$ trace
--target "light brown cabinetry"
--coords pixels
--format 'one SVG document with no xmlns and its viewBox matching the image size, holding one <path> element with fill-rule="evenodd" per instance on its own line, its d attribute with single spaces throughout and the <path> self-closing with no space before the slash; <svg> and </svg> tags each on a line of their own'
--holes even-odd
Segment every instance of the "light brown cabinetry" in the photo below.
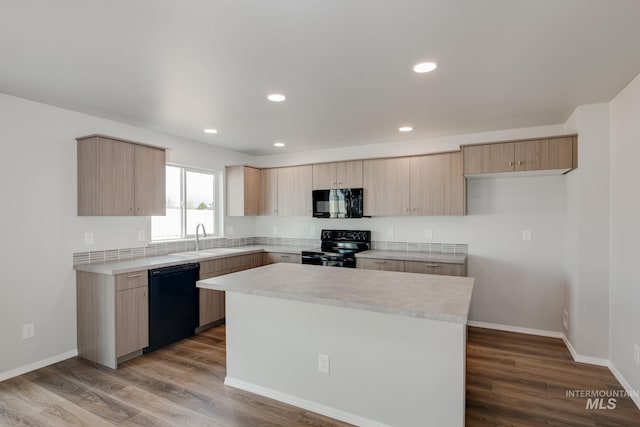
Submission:
<svg viewBox="0 0 640 427">
<path fill-rule="evenodd" d="M 114 276 L 84 272 L 76 272 L 77 288 L 77 316 L 78 352 L 80 356 L 115 369 L 119 362 L 141 354 L 143 348 L 148 346 L 148 272 L 144 270 Z"/>
<path fill-rule="evenodd" d="M 409 158 L 391 158 L 364 160 L 363 166 L 364 184 L 364 215 L 369 216 L 401 216 L 406 214 L 409 207 L 409 185 L 410 177 L 409 168 L 410 162 Z"/>
<path fill-rule="evenodd" d="M 282 253 L 270 252 L 266 252 L 262 254 L 263 258 L 263 264 L 266 265 L 282 262 L 285 263 L 296 263 L 301 264 L 301 254 Z"/>
<path fill-rule="evenodd" d="M 404 272 L 454 276 L 467 276 L 466 264 L 459 264 L 436 262 L 415 261 L 401 260 L 384 259 L 356 258 L 356 264 L 357 268 L 375 270 Z"/>
<path fill-rule="evenodd" d="M 77 210 L 79 216 L 140 216 L 165 215 L 165 150 L 99 135 L 77 138 L 78 203 Z"/>
<path fill-rule="evenodd" d="M 410 196 L 410 210 L 406 214 L 421 216 L 465 215 L 465 184 L 462 172 L 462 157 L 460 152 L 410 157 L 410 182 L 409 186 Z"/>
<path fill-rule="evenodd" d="M 260 200 L 260 215 L 265 216 L 278 216 L 278 172 L 277 168 L 261 169 L 261 188 L 262 188 Z"/>
<path fill-rule="evenodd" d="M 315 164 L 312 165 L 313 171 L 313 189 L 316 190 L 340 188 L 363 188 L 363 160 L 357 160 L 355 161 L 350 161 Z"/>
<path fill-rule="evenodd" d="M 262 265 L 262 253 L 257 253 L 204 261 L 200 261 L 200 281 L 209 278 L 257 267 Z M 210 325 L 220 321 L 225 317 L 225 295 L 224 291 L 211 290 L 207 289 L 199 289 L 199 326 L 201 327 Z"/>
<path fill-rule="evenodd" d="M 562 173 L 577 167 L 577 135 L 546 138 L 463 146 L 464 170 L 465 176 L 509 172 L 546 171 L 557 171 Z"/>
<path fill-rule="evenodd" d="M 227 216 L 255 216 L 260 215 L 261 207 L 262 174 L 260 170 L 255 168 L 244 166 L 232 166 L 226 168 L 226 180 Z"/>
<path fill-rule="evenodd" d="M 377 259 L 363 258 L 361 259 L 357 258 L 356 260 L 357 268 L 373 270 L 404 272 L 404 261 L 400 260 L 389 260 Z"/>
<path fill-rule="evenodd" d="M 455 276 L 466 276 L 466 264 L 458 264 L 435 262 L 411 261 L 404 261 L 405 265 L 405 272 L 428 274 Z"/>
<path fill-rule="evenodd" d="M 278 216 L 312 216 L 312 165 L 306 165 L 304 166 L 298 166 L 278 168 L 277 185 L 278 209 Z"/>
<path fill-rule="evenodd" d="M 401 216 L 414 215 L 418 216 L 439 215 L 465 215 L 465 187 L 462 172 L 462 161 L 460 152 L 438 154 L 400 158 L 364 160 L 364 207 L 365 215 L 378 216 Z"/>
</svg>

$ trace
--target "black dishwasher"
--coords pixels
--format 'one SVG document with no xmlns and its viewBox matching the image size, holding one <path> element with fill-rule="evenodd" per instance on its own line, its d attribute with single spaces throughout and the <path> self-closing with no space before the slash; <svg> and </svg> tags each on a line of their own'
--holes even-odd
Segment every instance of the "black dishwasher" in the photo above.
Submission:
<svg viewBox="0 0 640 427">
<path fill-rule="evenodd" d="M 146 354 L 187 337 L 193 336 L 199 322 L 199 305 L 198 290 L 195 283 L 199 278 L 199 264 L 186 264 L 151 270 L 149 272 L 149 346 L 142 351 Z"/>
</svg>

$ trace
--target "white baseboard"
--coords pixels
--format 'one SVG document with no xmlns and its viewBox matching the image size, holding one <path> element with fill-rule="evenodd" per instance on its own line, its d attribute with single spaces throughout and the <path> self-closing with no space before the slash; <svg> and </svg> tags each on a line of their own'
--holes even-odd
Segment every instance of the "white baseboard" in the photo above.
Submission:
<svg viewBox="0 0 640 427">
<path fill-rule="evenodd" d="M 609 367 L 610 363 L 608 359 L 597 358 L 588 356 L 583 356 L 578 354 L 565 334 L 563 333 L 561 337 L 565 344 L 569 350 L 575 362 L 588 364 L 600 366 Z"/>
<path fill-rule="evenodd" d="M 391 427 L 385 424 L 365 418 L 343 411 L 314 402 L 277 391 L 227 376 L 224 383 L 226 385 L 253 393 L 285 403 L 329 417 L 348 423 L 363 427 Z"/>
<path fill-rule="evenodd" d="M 624 377 L 618 370 L 612 362 L 609 362 L 608 367 L 609 369 L 621 384 L 635 404 L 640 410 L 640 394 L 638 390 L 634 390 L 628 382 Z"/>
<path fill-rule="evenodd" d="M 512 332 L 548 337 L 557 338 L 562 338 L 564 334 L 561 332 L 543 330 L 527 328 L 520 327 L 500 324 L 480 322 L 476 321 L 468 321 L 467 324 L 469 326 L 490 329 Z"/>
<path fill-rule="evenodd" d="M 67 352 L 50 357 L 46 359 L 35 362 L 12 370 L 0 373 L 0 381 L 4 381 L 11 378 L 33 371 L 70 358 L 78 355 L 78 350 L 76 349 Z"/>
</svg>

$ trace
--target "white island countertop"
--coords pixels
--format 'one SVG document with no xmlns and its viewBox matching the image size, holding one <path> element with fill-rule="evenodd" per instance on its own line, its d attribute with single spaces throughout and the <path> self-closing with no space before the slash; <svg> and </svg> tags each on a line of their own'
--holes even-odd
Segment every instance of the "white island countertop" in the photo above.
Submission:
<svg viewBox="0 0 640 427">
<path fill-rule="evenodd" d="M 283 263 L 282 262 L 196 282 L 199 288 L 248 294 L 370 311 L 420 318 L 466 324 L 474 282 L 474 278 L 331 267 Z"/>
</svg>

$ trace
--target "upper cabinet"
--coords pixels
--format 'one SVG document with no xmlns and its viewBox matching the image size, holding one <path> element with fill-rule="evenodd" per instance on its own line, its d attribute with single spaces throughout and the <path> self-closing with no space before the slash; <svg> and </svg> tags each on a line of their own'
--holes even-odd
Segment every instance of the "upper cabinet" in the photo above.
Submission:
<svg viewBox="0 0 640 427">
<path fill-rule="evenodd" d="M 465 215 L 465 187 L 462 172 L 462 160 L 460 152 L 447 153 L 400 158 L 364 160 L 364 210 L 366 216 L 410 216 Z"/>
<path fill-rule="evenodd" d="M 350 161 L 315 164 L 312 165 L 313 177 L 313 189 L 318 190 L 338 188 L 363 188 L 363 160 L 357 160 L 355 161 Z"/>
<path fill-rule="evenodd" d="M 244 166 L 232 166 L 226 168 L 226 182 L 227 212 L 227 216 L 256 216 L 261 214 L 261 203 L 262 177 L 261 170 L 255 168 Z"/>
<path fill-rule="evenodd" d="M 408 215 L 410 211 L 409 194 L 409 187 L 410 175 L 409 171 L 410 159 L 406 157 L 402 158 L 391 158 L 364 160 L 363 170 L 364 178 L 364 216 L 397 216 Z"/>
<path fill-rule="evenodd" d="M 162 216 L 166 214 L 165 205 L 165 150 L 101 135 L 93 135 L 77 139 L 78 185 L 78 198 L 77 213 L 81 216 Z"/>
<path fill-rule="evenodd" d="M 464 170 L 464 176 L 510 172 L 551 171 L 558 173 L 564 173 L 577 167 L 577 135 L 566 136 L 485 144 L 463 146 Z"/>
<path fill-rule="evenodd" d="M 260 215 L 265 216 L 278 216 L 278 168 L 261 169 L 261 184 L 260 211 Z"/>
<path fill-rule="evenodd" d="M 278 216 L 312 216 L 312 166 L 310 165 L 279 168 L 277 170 L 277 211 Z"/>
</svg>

